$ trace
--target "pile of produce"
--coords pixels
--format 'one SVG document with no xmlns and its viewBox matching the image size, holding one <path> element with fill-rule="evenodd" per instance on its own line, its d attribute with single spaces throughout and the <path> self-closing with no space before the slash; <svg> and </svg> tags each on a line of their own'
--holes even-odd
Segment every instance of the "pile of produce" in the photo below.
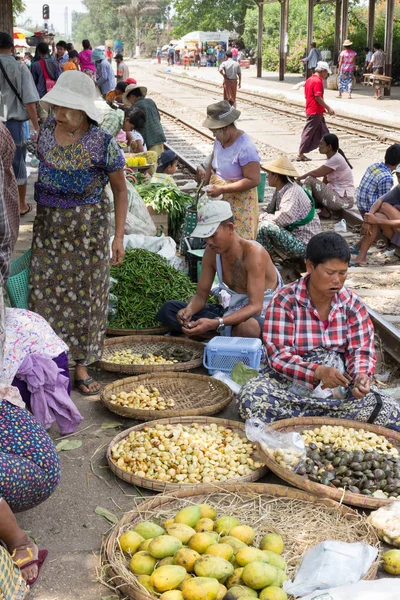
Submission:
<svg viewBox="0 0 400 600">
<path fill-rule="evenodd" d="M 191 484 L 221 482 L 247 475 L 261 467 L 263 464 L 254 460 L 255 448 L 253 444 L 233 430 L 213 423 L 209 425 L 201 425 L 194 423 L 188 425 L 178 424 L 159 424 L 131 432 L 128 436 L 115 444 L 111 451 L 112 460 L 120 469 L 133 474 L 162 482 Z"/>
<path fill-rule="evenodd" d="M 121 392 L 117 394 L 112 394 L 110 402 L 115 405 L 137 409 L 154 410 L 162 411 L 175 406 L 173 398 L 165 399 L 160 395 L 159 389 L 153 386 L 150 390 L 142 385 L 140 385 L 129 392 Z"/>
<path fill-rule="evenodd" d="M 271 532 L 262 537 L 257 547 L 253 546 L 257 531 L 248 525 L 242 525 L 235 516 L 222 516 L 216 519 L 217 509 L 209 504 L 187 505 L 173 517 L 163 522 L 161 526 L 151 521 L 140 521 L 133 529 L 123 532 L 118 541 L 122 552 L 129 557 L 129 569 L 150 595 L 160 597 L 160 600 L 237 600 L 241 598 L 259 598 L 263 600 L 286 600 L 287 596 L 281 586 L 288 578 L 286 574 L 286 562 L 281 555 L 284 549 L 283 538 Z"/>
<path fill-rule="evenodd" d="M 151 353 L 135 353 L 130 349 L 123 350 L 114 352 L 111 356 L 107 357 L 107 362 L 119 364 L 130 365 L 164 365 L 177 363 L 179 361 L 172 359 L 167 359 L 160 355 L 156 355 Z"/>
<path fill-rule="evenodd" d="M 400 548 L 400 502 L 392 502 L 388 505 L 386 505 L 371 513 L 368 518 L 369 523 L 374 527 L 380 539 L 387 543 L 396 547 Z"/>
<path fill-rule="evenodd" d="M 109 323 L 110 327 L 129 329 L 143 329 L 161 325 L 155 318 L 158 311 L 165 302 L 172 300 L 188 301 L 195 292 L 196 287 L 185 274 L 170 266 L 166 259 L 153 252 L 142 249 L 127 249 L 125 255 L 124 260 L 121 266 L 111 268 L 111 277 L 117 281 L 112 287 L 112 293 L 118 298 L 117 314 Z"/>
<path fill-rule="evenodd" d="M 191 196 L 182 192 L 176 187 L 158 183 L 148 183 L 150 184 L 137 185 L 135 189 L 139 194 L 146 205 L 151 207 L 155 212 L 159 213 L 164 212 L 168 213 L 168 230 L 169 234 L 175 241 L 179 241 L 181 228 L 186 214 L 186 209 L 193 201 Z"/>
<path fill-rule="evenodd" d="M 127 157 L 126 160 L 126 165 L 129 167 L 147 166 L 147 161 L 145 157 L 141 156 L 137 157 Z"/>
<path fill-rule="evenodd" d="M 296 474 L 306 476 L 312 481 L 347 490 L 351 492 L 377 498 L 400 498 L 400 460 L 399 451 L 385 437 L 363 429 L 356 429 L 337 426 L 324 425 L 312 430 L 306 430 L 301 433 L 306 446 L 306 458 L 303 464 L 298 467 L 292 462 L 288 467 L 296 470 Z M 291 455 L 280 460 L 289 462 L 288 457 L 292 461 L 299 462 Z"/>
</svg>

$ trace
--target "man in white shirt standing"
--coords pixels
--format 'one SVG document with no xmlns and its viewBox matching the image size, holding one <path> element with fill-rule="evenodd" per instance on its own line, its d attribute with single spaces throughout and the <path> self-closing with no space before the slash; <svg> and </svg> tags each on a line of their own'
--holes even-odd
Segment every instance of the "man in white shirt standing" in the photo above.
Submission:
<svg viewBox="0 0 400 600">
<path fill-rule="evenodd" d="M 224 93 L 224 100 L 227 100 L 236 109 L 236 101 L 237 89 L 240 89 L 241 85 L 241 69 L 239 63 L 232 59 L 232 52 L 228 50 L 226 53 L 226 60 L 220 65 L 219 70 L 224 79 L 223 85 Z"/>
<path fill-rule="evenodd" d="M 372 72 L 377 75 L 381 75 L 384 73 L 385 59 L 385 54 L 381 49 L 381 45 L 378 43 L 374 43 L 374 52 L 372 56 L 371 61 L 368 66 L 368 70 L 372 69 Z M 382 97 L 381 88 L 380 84 L 377 82 L 374 87 L 376 91 L 373 98 L 378 99 Z"/>
</svg>

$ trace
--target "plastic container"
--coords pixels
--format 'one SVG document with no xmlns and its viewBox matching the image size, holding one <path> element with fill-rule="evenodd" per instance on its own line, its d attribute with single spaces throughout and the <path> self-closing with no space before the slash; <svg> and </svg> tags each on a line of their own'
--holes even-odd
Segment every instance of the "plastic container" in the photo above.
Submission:
<svg viewBox="0 0 400 600">
<path fill-rule="evenodd" d="M 208 370 L 210 375 L 217 371 L 221 371 L 227 373 L 231 372 L 236 363 L 241 362 L 246 366 L 259 370 L 262 356 L 262 343 L 260 339 L 254 338 L 216 336 L 207 343 L 204 351 L 203 364 Z"/>
<path fill-rule="evenodd" d="M 11 306 L 17 308 L 28 309 L 28 292 L 30 268 L 31 248 L 10 264 L 10 275 L 7 282 L 6 287 L 10 300 Z"/>
<path fill-rule="evenodd" d="M 260 182 L 257 188 L 258 201 L 259 203 L 263 203 L 264 202 L 264 198 L 266 183 L 266 178 L 267 174 L 265 171 L 261 171 L 260 174 Z"/>
</svg>

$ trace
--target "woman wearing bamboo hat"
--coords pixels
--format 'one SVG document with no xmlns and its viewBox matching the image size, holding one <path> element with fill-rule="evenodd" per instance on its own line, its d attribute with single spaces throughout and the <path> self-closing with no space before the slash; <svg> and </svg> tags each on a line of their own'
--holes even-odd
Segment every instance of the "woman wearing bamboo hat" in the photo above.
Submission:
<svg viewBox="0 0 400 600">
<path fill-rule="evenodd" d="M 202 125 L 211 130 L 215 138 L 212 157 L 205 173 L 205 182 L 213 185 L 207 193 L 211 197 L 216 198 L 222 194 L 224 199 L 230 203 L 232 210 L 237 234 L 245 239 L 255 239 L 258 225 L 258 210 L 257 187 L 260 182 L 260 157 L 256 148 L 250 137 L 243 131 L 237 128 L 235 122 L 239 117 L 241 113 L 226 101 L 221 101 L 207 107 L 207 117 Z"/>
<path fill-rule="evenodd" d="M 30 275 L 30 309 L 44 317 L 69 347 L 71 357 L 75 362 L 75 384 L 83 395 L 97 394 L 100 386 L 88 374 L 88 366 L 100 359 L 104 340 L 108 309 L 110 237 L 110 207 L 103 189 L 110 182 L 114 198 L 116 228 L 112 248 L 111 265 L 121 264 L 124 256 L 123 240 L 127 206 L 127 189 L 124 175 L 125 159 L 114 138 L 108 133 L 98 127 L 99 116 L 95 104 L 96 95 L 94 82 L 82 72 L 69 71 L 62 74 L 53 88 L 41 99 L 52 106 L 55 118 L 44 122 L 38 140 L 39 169 L 38 180 L 35 186 L 35 199 L 38 205 L 34 226 Z"/>
<path fill-rule="evenodd" d="M 315 210 L 314 202 L 311 196 L 307 194 L 305 190 L 293 181 L 299 175 L 287 157 L 281 157 L 265 165 L 268 176 L 268 186 L 275 188 L 271 213 L 265 213 L 261 215 L 258 231 L 257 240 L 262 245 L 270 252 L 274 249 L 281 251 L 289 258 L 304 258 L 307 242 L 321 230 L 320 220 Z"/>
</svg>

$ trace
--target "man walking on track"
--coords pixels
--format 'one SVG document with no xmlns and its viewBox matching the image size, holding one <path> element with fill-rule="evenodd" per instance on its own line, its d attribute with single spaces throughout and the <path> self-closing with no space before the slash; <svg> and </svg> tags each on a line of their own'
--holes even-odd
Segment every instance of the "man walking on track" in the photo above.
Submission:
<svg viewBox="0 0 400 600">
<path fill-rule="evenodd" d="M 241 69 L 239 63 L 232 59 L 232 52 L 228 50 L 226 53 L 226 60 L 220 65 L 219 70 L 224 79 L 223 85 L 224 93 L 224 100 L 227 100 L 236 109 L 236 99 L 237 89 L 241 87 Z"/>
<path fill-rule="evenodd" d="M 306 110 L 307 120 L 302 133 L 299 151 L 297 161 L 308 161 L 312 160 L 304 155 L 317 148 L 323 136 L 330 132 L 325 122 L 324 115 L 325 111 L 332 115 L 336 113 L 324 102 L 324 81 L 331 72 L 328 63 L 323 61 L 319 61 L 312 76 L 308 78 L 305 84 Z"/>
</svg>

